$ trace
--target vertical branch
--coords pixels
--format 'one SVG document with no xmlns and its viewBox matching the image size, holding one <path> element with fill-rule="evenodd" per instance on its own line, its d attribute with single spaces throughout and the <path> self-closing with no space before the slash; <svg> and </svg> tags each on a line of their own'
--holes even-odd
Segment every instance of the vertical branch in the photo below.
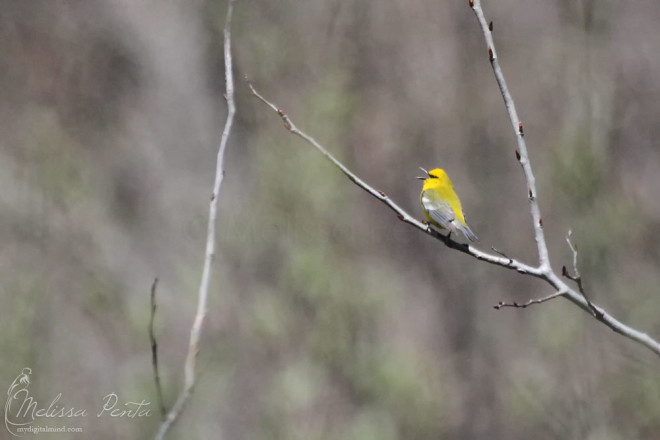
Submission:
<svg viewBox="0 0 660 440">
<path fill-rule="evenodd" d="M 155 278 L 151 288 L 150 301 L 150 311 L 149 334 L 151 343 L 152 357 L 152 363 L 154 375 L 155 387 L 156 387 L 158 403 L 162 419 L 165 419 L 167 412 L 165 408 L 162 392 L 158 364 L 158 354 L 157 341 L 154 332 L 154 321 L 157 307 L 155 298 L 158 281 L 158 278 Z"/>
<path fill-rule="evenodd" d="M 224 30 L 224 55 L 226 91 L 225 95 L 228 108 L 228 113 L 218 150 L 215 179 L 210 201 L 204 264 L 198 295 L 198 301 L 197 310 L 190 333 L 190 337 L 184 372 L 184 387 L 171 410 L 159 428 L 156 439 L 163 439 L 171 426 L 181 414 L 193 390 L 196 380 L 196 360 L 199 349 L 199 341 L 205 316 L 212 265 L 215 254 L 215 226 L 217 214 L 217 205 L 218 197 L 224 177 L 224 155 L 231 130 L 236 109 L 234 98 L 234 86 L 231 47 L 231 22 L 235 0 L 229 0 Z"/>
<path fill-rule="evenodd" d="M 514 101 L 510 93 L 500 66 L 492 34 L 493 26 L 486 21 L 481 5 L 481 0 L 470 0 L 469 3 L 477 18 L 483 33 L 488 50 L 489 58 L 498 85 L 505 103 L 517 141 L 516 156 L 523 170 L 528 189 L 528 196 L 538 252 L 540 269 L 545 272 L 549 272 L 551 268 L 543 227 L 542 218 L 537 198 L 537 193 L 534 174 L 531 165 L 524 137 L 523 124 L 517 113 Z"/>
</svg>

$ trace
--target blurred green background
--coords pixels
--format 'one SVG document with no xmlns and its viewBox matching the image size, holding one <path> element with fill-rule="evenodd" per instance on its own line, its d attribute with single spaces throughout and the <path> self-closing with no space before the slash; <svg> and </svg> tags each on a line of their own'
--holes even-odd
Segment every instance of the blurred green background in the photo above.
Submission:
<svg viewBox="0 0 660 440">
<path fill-rule="evenodd" d="M 452 178 L 483 250 L 493 246 L 529 263 L 537 261 L 524 182 L 514 155 L 515 139 L 488 61 L 481 32 L 466 2 L 334 0 L 238 0 L 233 28 L 238 111 L 226 158 L 226 177 L 219 204 L 218 249 L 201 349 L 197 392 L 169 438 L 282 439 L 660 439 L 660 360 L 648 350 L 620 337 L 563 299 L 523 310 L 492 310 L 498 300 L 521 301 L 551 293 L 548 285 L 456 253 L 399 222 L 392 212 L 352 184 L 311 147 L 285 131 L 278 117 L 248 94 L 244 75 L 357 174 L 419 216 L 417 166 L 446 168 Z M 33 369 L 31 392 L 41 403 L 62 392 L 61 404 L 90 410 L 91 416 L 66 422 L 84 429 L 83 434 L 41 434 L 46 438 L 150 438 L 160 422 L 157 414 L 139 419 L 95 417 L 103 396 L 115 391 L 122 401 L 155 400 L 148 334 L 150 284 L 159 276 L 157 327 L 164 394 L 169 407 L 178 393 L 201 270 L 216 151 L 226 114 L 222 44 L 226 1 L 3 0 L 0 4 L 0 235 L 0 377 L 7 388 L 25 365 Z M 626 323 L 659 338 L 660 189 L 660 2 L 506 0 L 483 3 L 488 18 L 494 21 L 500 61 L 523 119 L 554 269 L 573 261 L 563 238 L 570 227 L 580 250 L 580 267 L 592 299 Z"/>
</svg>

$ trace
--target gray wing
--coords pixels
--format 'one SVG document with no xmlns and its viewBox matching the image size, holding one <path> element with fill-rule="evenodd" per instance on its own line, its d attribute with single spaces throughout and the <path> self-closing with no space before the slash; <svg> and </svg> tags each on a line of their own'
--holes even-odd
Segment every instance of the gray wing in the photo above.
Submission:
<svg viewBox="0 0 660 440">
<path fill-rule="evenodd" d="M 455 215 L 451 207 L 447 202 L 435 200 L 431 200 L 425 193 L 422 197 L 422 204 L 427 211 L 430 217 L 442 227 L 449 230 L 454 230 L 455 228 L 453 222 L 455 218 Z"/>
<path fill-rule="evenodd" d="M 422 197 L 422 204 L 427 211 L 430 218 L 443 228 L 453 232 L 461 231 L 466 238 L 471 241 L 478 241 L 479 239 L 467 225 L 462 224 L 456 220 L 454 211 L 448 203 L 443 201 L 432 200 L 424 194 Z"/>
</svg>

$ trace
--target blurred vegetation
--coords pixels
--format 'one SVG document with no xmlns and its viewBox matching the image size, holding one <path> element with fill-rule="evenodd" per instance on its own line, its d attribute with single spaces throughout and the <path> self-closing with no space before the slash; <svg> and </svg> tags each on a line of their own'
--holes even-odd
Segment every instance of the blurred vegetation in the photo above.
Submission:
<svg viewBox="0 0 660 440">
<path fill-rule="evenodd" d="M 514 138 L 484 51 L 482 37 L 466 2 L 258 1 L 238 1 L 233 29 L 238 112 L 226 159 L 226 177 L 220 200 L 217 257 L 199 361 L 199 382 L 191 403 L 170 437 L 250 439 L 367 439 L 507 438 L 653 439 L 660 437 L 660 386 L 657 356 L 605 328 L 569 303 L 558 301 L 521 311 L 491 309 L 500 300 L 519 301 L 549 293 L 546 285 L 457 254 L 400 223 L 390 211 L 357 188 L 305 142 L 285 132 L 279 119 L 250 96 L 242 79 L 245 75 L 345 164 L 410 211 L 419 213 L 417 167 L 447 169 L 484 250 L 492 246 L 534 264 L 535 252 L 523 180 L 513 154 Z M 222 37 L 226 1 L 174 2 L 62 2 L 8 0 L 0 4 L 0 172 L 3 246 L 0 251 L 0 371 L 7 387 L 25 365 L 33 369 L 31 392 L 42 403 L 62 392 L 62 404 L 97 411 L 106 393 L 117 392 L 122 401 L 155 400 L 148 334 L 149 290 L 154 277 L 159 277 L 157 326 L 165 402 L 170 406 L 179 388 L 200 275 L 216 149 L 225 115 Z M 507 78 L 525 124 L 553 266 L 573 265 L 564 235 L 572 228 L 582 274 L 593 300 L 633 327 L 660 338 L 660 273 L 659 128 L 660 4 L 556 0 L 550 1 L 485 3 Z M 149 438 L 160 423 L 155 404 L 149 419 L 77 419 L 87 438 Z"/>
</svg>

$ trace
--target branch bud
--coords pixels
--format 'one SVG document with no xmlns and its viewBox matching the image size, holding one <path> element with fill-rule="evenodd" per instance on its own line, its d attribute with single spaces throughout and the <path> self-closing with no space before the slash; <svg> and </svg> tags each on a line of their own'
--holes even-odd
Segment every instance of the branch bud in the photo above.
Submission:
<svg viewBox="0 0 660 440">
<path fill-rule="evenodd" d="M 474 0 L 469 0 L 469 5 L 472 9 L 474 6 Z"/>
<path fill-rule="evenodd" d="M 494 56 L 492 48 L 489 47 L 488 52 L 489 50 L 489 61 L 492 62 L 494 61 Z"/>
<path fill-rule="evenodd" d="M 519 132 L 521 136 L 524 136 L 524 133 L 522 121 L 520 121 L 519 124 Z"/>
<path fill-rule="evenodd" d="M 519 150 L 516 149 L 515 152 L 516 158 L 519 162 L 521 158 L 521 156 Z"/>
<path fill-rule="evenodd" d="M 493 30 L 493 21 L 490 21 L 488 25 L 489 30 L 492 32 Z"/>
<path fill-rule="evenodd" d="M 542 227 L 543 227 L 543 220 L 541 216 L 539 219 L 539 226 Z"/>
</svg>

